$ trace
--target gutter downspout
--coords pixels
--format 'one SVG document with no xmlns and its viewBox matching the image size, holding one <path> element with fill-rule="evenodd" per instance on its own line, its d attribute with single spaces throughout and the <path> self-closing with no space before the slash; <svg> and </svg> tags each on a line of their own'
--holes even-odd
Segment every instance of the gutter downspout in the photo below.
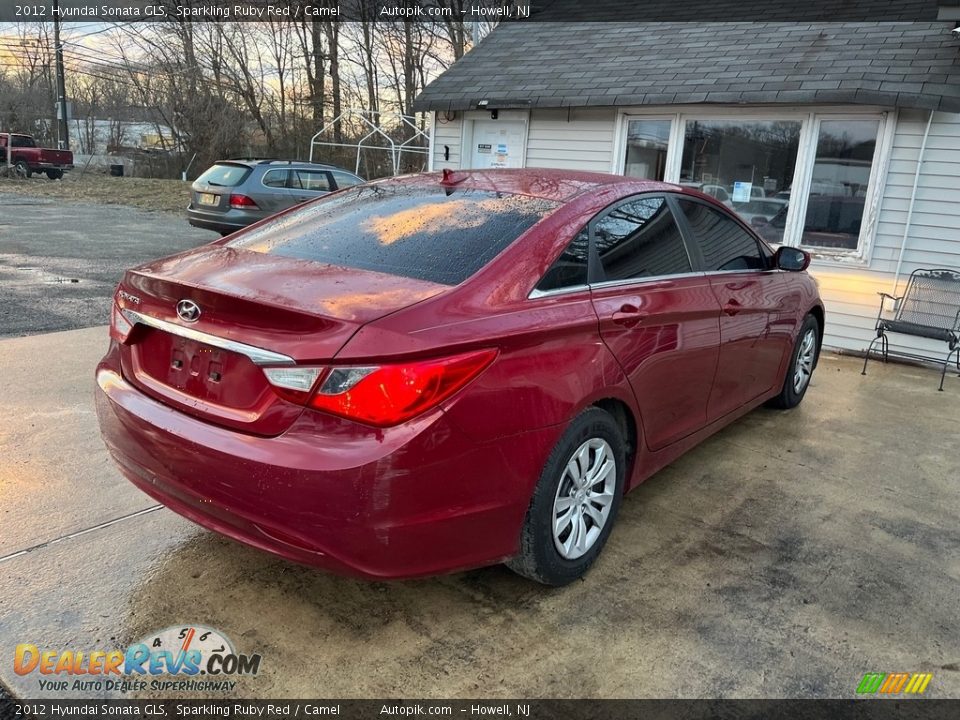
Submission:
<svg viewBox="0 0 960 720">
<path fill-rule="evenodd" d="M 911 227 L 913 211 L 926 147 L 934 113 L 935 111 L 931 108 L 929 115 L 918 156 L 917 163 L 908 209 L 906 220 L 895 272 L 892 294 L 896 297 L 909 232 Z"/>
</svg>

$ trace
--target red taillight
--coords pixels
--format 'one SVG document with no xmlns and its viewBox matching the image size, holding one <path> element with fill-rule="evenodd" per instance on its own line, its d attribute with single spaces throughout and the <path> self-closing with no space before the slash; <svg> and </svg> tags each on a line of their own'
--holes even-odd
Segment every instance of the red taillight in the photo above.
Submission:
<svg viewBox="0 0 960 720">
<path fill-rule="evenodd" d="M 252 198 L 242 194 L 231 194 L 229 200 L 230 207 L 238 209 L 258 209 L 258 206 Z"/>
<path fill-rule="evenodd" d="M 318 389 L 312 393 L 302 390 L 310 380 L 310 374 L 315 379 L 322 372 L 317 368 L 288 368 L 266 369 L 265 373 L 279 395 L 293 402 L 363 423 L 380 427 L 397 425 L 435 407 L 469 383 L 493 361 L 497 354 L 495 350 L 484 350 L 450 357 L 403 364 L 370 366 L 332 367 L 325 375 Z"/>
</svg>

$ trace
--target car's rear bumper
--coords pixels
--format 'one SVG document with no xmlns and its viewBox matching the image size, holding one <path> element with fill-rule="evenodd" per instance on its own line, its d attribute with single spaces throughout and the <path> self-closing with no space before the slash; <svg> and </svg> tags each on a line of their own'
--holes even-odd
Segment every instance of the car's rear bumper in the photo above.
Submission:
<svg viewBox="0 0 960 720">
<path fill-rule="evenodd" d="M 486 444 L 476 444 L 454 426 L 440 409 L 393 429 L 374 429 L 306 410 L 283 435 L 269 438 L 248 435 L 194 419 L 146 396 L 123 379 L 111 358 L 113 349 L 97 370 L 97 410 L 106 446 L 126 476 L 142 490 L 176 512 L 201 525 L 245 543 L 295 561 L 368 578 L 403 578 L 440 573 L 497 563 L 517 552 L 520 529 L 537 475 L 556 436 L 556 429 L 540 430 Z"/>
<path fill-rule="evenodd" d="M 223 233 L 230 233 L 248 226 L 262 219 L 267 215 L 254 216 L 247 211 L 231 209 L 225 212 L 214 213 L 201 211 L 190 205 L 187 210 L 188 223 L 193 226 Z"/>
</svg>

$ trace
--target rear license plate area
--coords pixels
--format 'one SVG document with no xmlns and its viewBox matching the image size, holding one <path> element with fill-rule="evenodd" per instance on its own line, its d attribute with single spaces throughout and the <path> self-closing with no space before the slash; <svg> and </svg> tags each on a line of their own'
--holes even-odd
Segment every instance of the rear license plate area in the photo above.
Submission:
<svg viewBox="0 0 960 720">
<path fill-rule="evenodd" d="M 199 193 L 198 201 L 200 205 L 214 206 L 218 204 L 219 196 L 211 193 Z"/>
<path fill-rule="evenodd" d="M 131 347 L 136 374 L 155 388 L 165 386 L 178 394 L 232 408 L 249 408 L 259 404 L 269 386 L 261 370 L 246 357 L 237 353 L 207 345 L 198 341 L 149 328 L 141 339 Z"/>
</svg>

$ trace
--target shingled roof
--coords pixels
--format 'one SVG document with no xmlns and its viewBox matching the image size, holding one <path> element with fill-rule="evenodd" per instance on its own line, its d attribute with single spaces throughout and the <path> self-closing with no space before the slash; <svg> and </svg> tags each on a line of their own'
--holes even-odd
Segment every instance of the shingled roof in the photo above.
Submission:
<svg viewBox="0 0 960 720">
<path fill-rule="evenodd" d="M 499 25 L 476 47 L 433 82 L 415 100 L 417 110 L 462 110 L 476 108 L 478 101 L 487 100 L 489 108 L 650 105 L 704 103 L 845 103 L 921 108 L 960 112 L 960 42 L 949 32 L 956 23 L 934 22 L 786 23 L 768 22 L 722 23 L 512 22 Z"/>
</svg>

